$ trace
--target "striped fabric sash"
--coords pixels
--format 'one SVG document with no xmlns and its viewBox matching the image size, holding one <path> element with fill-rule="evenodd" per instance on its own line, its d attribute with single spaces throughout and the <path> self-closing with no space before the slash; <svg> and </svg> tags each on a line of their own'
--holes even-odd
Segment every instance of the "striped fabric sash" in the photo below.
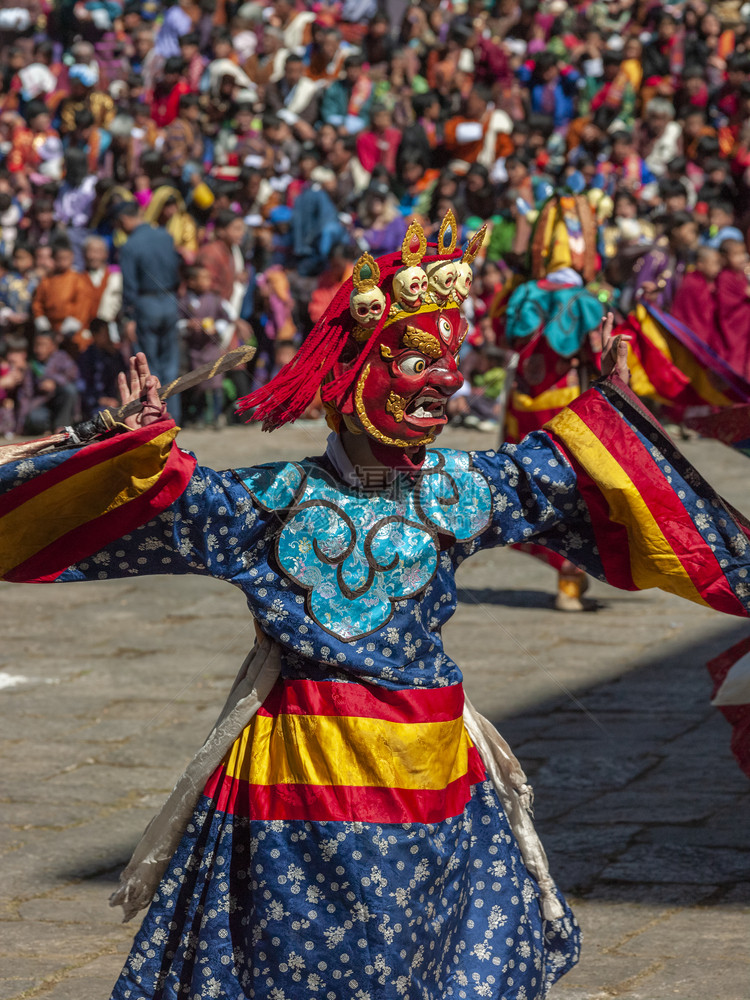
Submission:
<svg viewBox="0 0 750 1000">
<path fill-rule="evenodd" d="M 410 822 L 434 823 L 461 813 L 471 794 L 470 785 L 485 779 L 484 766 L 465 729 L 462 716 L 464 700 L 462 684 L 436 689 L 388 690 L 371 685 L 333 681 L 279 680 L 265 703 L 235 743 L 204 789 L 222 811 L 261 820 L 325 820 L 397 823 Z"/>
</svg>

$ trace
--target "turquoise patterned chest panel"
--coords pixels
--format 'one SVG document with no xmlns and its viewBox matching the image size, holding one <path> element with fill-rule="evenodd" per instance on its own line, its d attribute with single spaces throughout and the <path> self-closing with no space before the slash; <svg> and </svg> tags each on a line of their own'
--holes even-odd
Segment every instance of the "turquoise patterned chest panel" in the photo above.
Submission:
<svg viewBox="0 0 750 1000">
<path fill-rule="evenodd" d="M 420 477 L 415 482 L 400 478 L 390 492 L 363 494 L 338 483 L 319 465 L 304 463 L 261 467 L 242 480 L 255 502 L 265 510 L 278 511 L 284 520 L 276 540 L 276 558 L 281 572 L 308 592 L 308 614 L 326 631 L 347 642 L 378 630 L 392 618 L 393 603 L 416 596 L 425 588 L 437 571 L 440 534 L 464 542 L 482 532 L 489 522 L 491 510 L 490 490 L 485 478 L 471 468 L 469 456 L 461 451 L 429 451 Z"/>
</svg>

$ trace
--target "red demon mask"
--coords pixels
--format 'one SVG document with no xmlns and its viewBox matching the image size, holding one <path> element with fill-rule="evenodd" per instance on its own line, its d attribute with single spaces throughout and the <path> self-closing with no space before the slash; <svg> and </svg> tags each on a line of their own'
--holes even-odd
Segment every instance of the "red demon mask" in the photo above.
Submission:
<svg viewBox="0 0 750 1000">
<path fill-rule="evenodd" d="M 333 403 L 343 415 L 353 417 L 368 436 L 390 448 L 411 449 L 432 442 L 447 421 L 446 410 L 447 399 L 464 383 L 457 364 L 457 354 L 467 327 L 457 307 L 420 312 L 413 316 L 401 314 L 396 321 L 387 324 L 359 364 L 359 373 L 346 398 Z"/>
</svg>

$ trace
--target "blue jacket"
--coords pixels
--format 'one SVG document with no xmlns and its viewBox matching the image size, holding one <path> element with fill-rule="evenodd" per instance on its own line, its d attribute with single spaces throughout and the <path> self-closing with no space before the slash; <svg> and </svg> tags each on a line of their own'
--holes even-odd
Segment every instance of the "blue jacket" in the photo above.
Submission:
<svg viewBox="0 0 750 1000">
<path fill-rule="evenodd" d="M 179 282 L 178 265 L 179 261 L 172 237 L 164 228 L 143 223 L 134 230 L 120 251 L 119 259 L 123 280 L 123 308 L 126 314 L 132 314 L 140 297 L 146 295 L 169 295 L 173 297 Z"/>
</svg>

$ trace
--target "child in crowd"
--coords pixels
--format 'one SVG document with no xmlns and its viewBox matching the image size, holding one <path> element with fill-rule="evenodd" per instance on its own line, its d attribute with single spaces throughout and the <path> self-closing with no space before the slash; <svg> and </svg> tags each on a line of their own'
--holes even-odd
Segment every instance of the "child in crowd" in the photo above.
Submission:
<svg viewBox="0 0 750 1000">
<path fill-rule="evenodd" d="M 87 349 L 76 358 L 81 378 L 81 401 L 82 417 L 89 418 L 101 409 L 119 406 L 118 374 L 127 372 L 128 366 L 117 344 L 113 343 L 109 330 L 109 324 L 104 320 L 95 317 L 90 323 L 91 342 Z"/>
<path fill-rule="evenodd" d="M 218 360 L 225 351 L 225 347 L 231 334 L 231 322 L 224 303 L 218 294 L 211 291 L 211 275 L 207 268 L 195 265 L 188 268 L 186 278 L 186 291 L 179 301 L 180 324 L 188 354 L 190 369 Z M 199 423 L 205 424 L 209 419 L 216 430 L 221 426 L 224 402 L 223 385 L 223 375 L 217 375 L 201 383 L 196 389 Z"/>
</svg>

